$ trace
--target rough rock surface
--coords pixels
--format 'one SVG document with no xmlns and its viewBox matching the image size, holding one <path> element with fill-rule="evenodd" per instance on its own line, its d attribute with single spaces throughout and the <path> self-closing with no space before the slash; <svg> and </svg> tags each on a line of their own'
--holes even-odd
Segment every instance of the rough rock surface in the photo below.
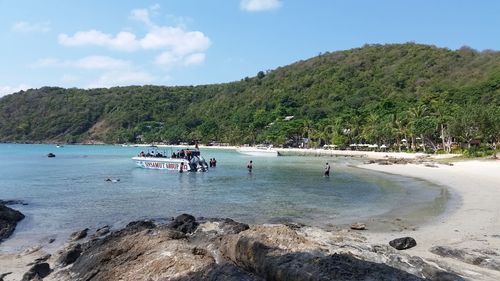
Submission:
<svg viewBox="0 0 500 281">
<path fill-rule="evenodd" d="M 482 251 L 466 249 L 457 249 L 449 247 L 441 246 L 435 246 L 430 249 L 431 252 L 440 256 L 445 257 L 449 257 L 470 264 L 475 265 L 494 270 L 500 271 L 500 254 L 497 252 L 492 250 L 490 251 Z"/>
<path fill-rule="evenodd" d="M 65 266 L 74 263 L 78 258 L 82 252 L 82 249 L 81 244 L 73 244 L 75 245 L 70 245 L 59 257 L 57 263 L 62 266 Z"/>
<path fill-rule="evenodd" d="M 385 245 L 368 245 L 359 233 L 348 231 L 328 232 L 312 228 L 293 229 L 284 225 L 259 225 L 250 227 L 229 219 L 208 219 L 201 222 L 194 221 L 192 216 L 182 215 L 171 224 L 155 226 L 148 223 L 135 222 L 120 230 L 112 232 L 105 237 L 93 239 L 81 245 L 82 253 L 71 266 L 60 266 L 44 280 L 124 280 L 174 280 L 178 281 L 195 280 L 343 280 L 463 280 L 460 276 L 440 269 L 434 265 L 429 264 L 417 257 L 413 257 Z M 196 229 L 189 233 L 190 227 L 195 225 Z"/>
<path fill-rule="evenodd" d="M 79 231 L 73 232 L 70 236 L 70 240 L 75 241 L 85 238 L 87 236 L 88 232 L 89 229 L 87 228 L 84 229 Z"/>
<path fill-rule="evenodd" d="M 403 250 L 411 248 L 416 246 L 417 244 L 416 240 L 414 238 L 410 237 L 401 237 L 403 238 L 398 238 L 393 240 L 389 242 L 389 245 L 398 250 Z"/>
<path fill-rule="evenodd" d="M 32 266 L 29 271 L 24 274 L 22 280 L 20 281 L 39 280 L 40 280 L 49 275 L 51 271 L 49 264 L 45 262 L 41 263 L 38 263 Z"/>
<path fill-rule="evenodd" d="M 187 214 L 182 214 L 174 219 L 174 221 L 170 223 L 169 227 L 182 232 L 185 233 L 191 233 L 195 231 L 198 226 L 198 222 L 196 222 L 196 220 L 194 216 Z"/>
<path fill-rule="evenodd" d="M 20 212 L 16 210 L 10 208 L 1 203 L 0 204 L 0 242 L 4 239 L 8 238 L 13 232 L 18 222 L 24 218 L 24 215 Z"/>
</svg>

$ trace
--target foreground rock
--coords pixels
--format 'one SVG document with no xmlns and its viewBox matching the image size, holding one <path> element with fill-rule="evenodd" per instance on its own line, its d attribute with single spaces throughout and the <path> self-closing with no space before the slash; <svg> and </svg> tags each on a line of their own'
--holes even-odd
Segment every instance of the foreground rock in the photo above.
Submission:
<svg viewBox="0 0 500 281">
<path fill-rule="evenodd" d="M 500 271 L 500 253 L 494 250 L 484 251 L 465 249 L 459 249 L 453 248 L 446 246 L 435 246 L 430 249 L 431 252 L 440 256 L 444 257 L 448 257 L 470 264 L 498 271 Z"/>
<path fill-rule="evenodd" d="M 0 242 L 4 239 L 8 238 L 14 231 L 17 224 L 20 221 L 24 218 L 24 215 L 20 212 L 16 210 L 12 209 L 8 207 L 4 204 L 0 203 Z"/>
<path fill-rule="evenodd" d="M 43 263 L 38 263 L 32 266 L 29 271 L 24 274 L 22 280 L 20 281 L 39 280 L 40 280 L 49 275 L 51 271 L 49 264 L 45 262 L 41 262 Z"/>
<path fill-rule="evenodd" d="M 60 262 L 55 271 L 43 280 L 173 280 L 177 281 L 194 280 L 298 280 L 463 280 L 456 274 L 441 270 L 417 257 L 410 256 L 385 245 L 367 245 L 360 233 L 348 231 L 328 232 L 317 229 L 304 227 L 292 228 L 284 225 L 250 226 L 227 219 L 206 219 L 199 221 L 188 215 L 181 215 L 168 225 L 156 225 L 150 222 L 135 222 L 120 230 L 111 232 L 106 237 L 93 239 L 81 245 L 81 252 L 71 265 Z M 66 251 L 61 257 L 68 256 Z"/>
</svg>

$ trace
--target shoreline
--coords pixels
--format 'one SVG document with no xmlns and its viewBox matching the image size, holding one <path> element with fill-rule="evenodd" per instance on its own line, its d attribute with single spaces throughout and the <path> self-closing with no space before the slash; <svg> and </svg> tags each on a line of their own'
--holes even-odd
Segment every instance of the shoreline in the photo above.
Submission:
<svg viewBox="0 0 500 281">
<path fill-rule="evenodd" d="M 453 158 L 463 156 L 460 154 L 428 154 L 420 152 L 395 152 L 369 151 L 347 150 L 339 150 L 316 148 L 274 148 L 283 156 L 309 156 L 318 157 L 323 156 L 346 157 L 351 157 L 369 160 L 381 160 L 390 158 L 407 159 L 428 158 L 434 160 L 446 159 L 447 160 L 454 160 Z M 0 143 L 1 144 L 15 144 L 20 145 L 24 144 L 31 145 L 79 145 L 90 146 L 94 145 L 99 146 L 103 145 L 116 146 L 123 146 L 123 144 L 91 143 L 77 143 L 73 144 L 59 143 L 47 143 L 43 142 L 35 143 L 10 143 Z M 234 145 L 230 146 L 209 146 L 200 144 L 198 148 L 203 149 L 236 150 L 241 146 Z M 174 145 L 158 144 L 157 147 L 168 148 L 186 148 L 193 149 L 195 145 Z M 150 147 L 152 144 L 130 144 L 123 147 L 135 147 L 139 148 L 144 147 Z"/>
<path fill-rule="evenodd" d="M 495 160 L 473 161 L 467 161 L 455 162 L 453 166 L 440 165 L 436 168 L 432 168 L 421 165 L 410 164 L 402 165 L 386 165 L 366 164 L 358 165 L 359 168 L 386 173 L 395 174 L 424 180 L 447 187 L 452 196 L 455 203 L 449 206 L 443 214 L 428 222 L 418 226 L 415 230 L 409 230 L 401 232 L 366 232 L 368 241 L 375 244 L 382 243 L 395 238 L 407 235 L 415 238 L 418 246 L 406 251 L 410 254 L 418 256 L 430 261 L 441 260 L 453 267 L 462 267 L 466 270 L 480 275 L 494 276 L 500 280 L 500 272 L 471 265 L 452 258 L 439 256 L 429 251 L 432 247 L 439 246 L 476 252 L 485 252 L 492 251 L 496 253 L 500 252 L 500 211 L 498 207 L 500 195 L 500 161 Z"/>
</svg>

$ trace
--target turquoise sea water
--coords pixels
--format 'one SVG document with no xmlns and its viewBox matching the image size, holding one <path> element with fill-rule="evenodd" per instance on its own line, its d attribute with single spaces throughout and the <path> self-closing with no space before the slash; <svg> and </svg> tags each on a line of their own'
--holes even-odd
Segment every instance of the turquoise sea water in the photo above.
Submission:
<svg viewBox="0 0 500 281">
<path fill-rule="evenodd" d="M 332 224 L 342 224 L 405 210 L 409 205 L 440 209 L 443 189 L 424 181 L 362 170 L 350 165 L 358 163 L 343 157 L 300 157 L 288 156 L 272 158 L 244 156 L 232 150 L 202 149 L 202 155 L 207 159 L 216 157 L 218 166 L 206 173 L 179 173 L 172 171 L 143 169 L 136 166 L 130 158 L 145 148 L 101 145 L 69 145 L 59 148 L 53 145 L 0 144 L 0 199 L 20 199 L 29 204 L 11 206 L 25 214 L 26 218 L 18 226 L 14 235 L 0 246 L 3 251 L 16 250 L 54 238 L 58 241 L 64 241 L 69 233 L 87 227 L 94 229 L 107 224 L 118 228 L 133 220 L 144 219 L 164 219 L 186 213 L 206 217 L 228 217 L 248 223 L 296 222 L 322 227 Z M 332 167 L 331 177 L 326 178 L 322 176 L 325 162 L 329 162 Z M 251 174 L 244 168 L 249 160 L 253 160 L 254 168 Z M 118 182 L 106 182 L 107 178 L 121 180 Z M 50 152 L 56 154 L 55 158 L 45 157 Z"/>
</svg>

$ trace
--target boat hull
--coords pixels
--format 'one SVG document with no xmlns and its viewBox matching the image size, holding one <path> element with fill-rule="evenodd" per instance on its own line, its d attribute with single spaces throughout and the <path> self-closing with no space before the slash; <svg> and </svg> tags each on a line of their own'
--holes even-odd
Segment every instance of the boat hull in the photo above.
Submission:
<svg viewBox="0 0 500 281">
<path fill-rule="evenodd" d="M 169 158 L 145 157 L 133 157 L 132 159 L 136 164 L 138 166 L 142 168 L 153 169 L 168 170 L 172 170 L 179 171 L 182 164 L 182 171 L 192 171 L 187 159 Z"/>
</svg>

